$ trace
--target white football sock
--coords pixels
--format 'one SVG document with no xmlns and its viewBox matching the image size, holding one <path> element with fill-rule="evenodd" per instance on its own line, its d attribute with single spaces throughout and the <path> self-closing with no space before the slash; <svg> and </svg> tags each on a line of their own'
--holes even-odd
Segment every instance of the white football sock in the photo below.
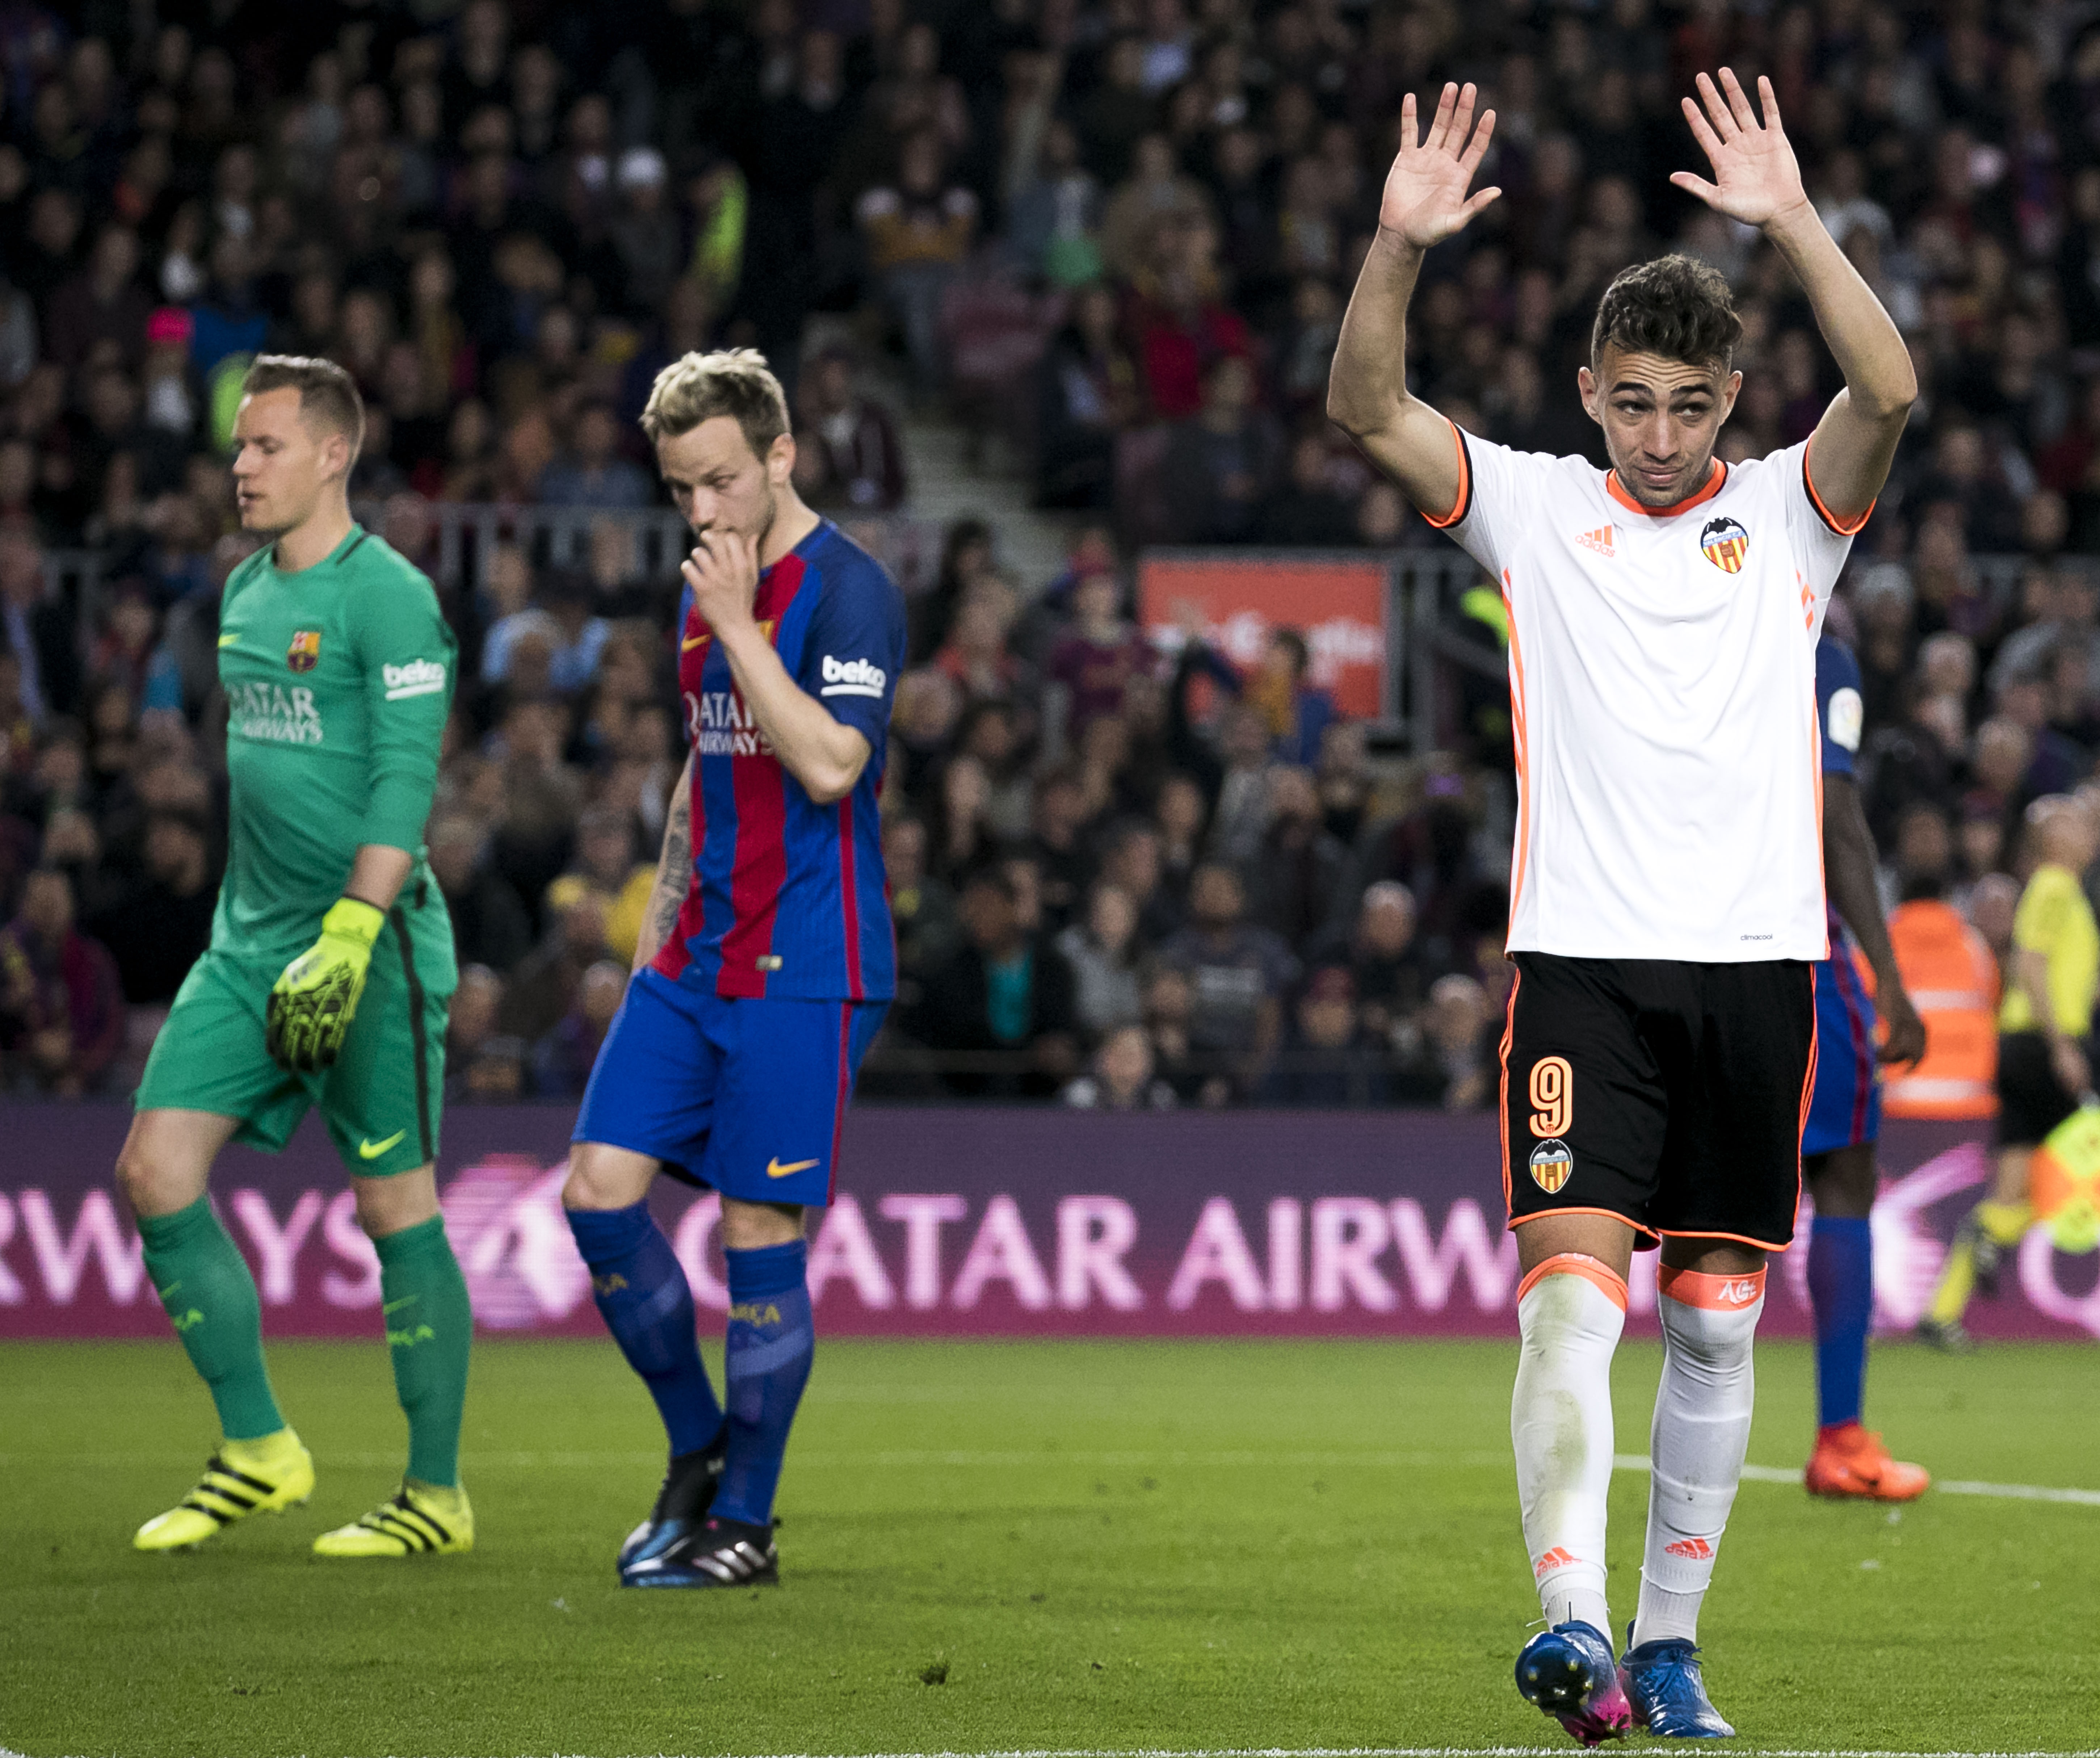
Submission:
<svg viewBox="0 0 2100 1758">
<path fill-rule="evenodd" d="M 1547 1624 L 1580 1620 L 1611 1635 L 1606 1590 L 1605 1537 L 1613 1444 L 1609 1369 L 1626 1316 L 1626 1285 L 1608 1265 L 1589 1256 L 1564 1252 L 1536 1266 L 1519 1287 L 1518 1311 L 1522 1342 L 1512 1400 L 1511 1425 L 1524 1535 Z"/>
<path fill-rule="evenodd" d="M 1665 1343 L 1665 1364 L 1654 1411 L 1649 1511 L 1634 1645 L 1666 1637 L 1696 1640 L 1698 1614 L 1740 1477 L 1750 1433 L 1754 1399 L 1753 1339 L 1764 1300 L 1765 1271 L 1726 1277 L 1665 1267 L 1660 1271 L 1658 1305 Z"/>
</svg>

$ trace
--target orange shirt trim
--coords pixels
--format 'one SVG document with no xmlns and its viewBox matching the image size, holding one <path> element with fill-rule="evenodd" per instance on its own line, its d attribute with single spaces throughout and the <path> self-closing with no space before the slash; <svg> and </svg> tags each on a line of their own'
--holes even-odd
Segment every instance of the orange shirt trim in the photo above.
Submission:
<svg viewBox="0 0 2100 1758">
<path fill-rule="evenodd" d="M 1813 442 L 1812 438 L 1804 448 L 1802 464 L 1803 484 L 1812 505 L 1820 518 L 1834 533 L 1846 537 L 1855 536 L 1864 526 L 1871 516 L 1876 502 L 1871 501 L 1868 508 L 1850 521 L 1840 519 L 1828 508 L 1814 484 L 1810 463 Z"/>
<path fill-rule="evenodd" d="M 1460 523 L 1470 510 L 1471 488 L 1469 457 L 1462 433 L 1454 422 L 1449 422 L 1447 417 L 1447 425 L 1450 426 L 1457 455 L 1459 483 L 1457 497 L 1450 511 L 1440 519 L 1423 511 L 1422 516 L 1432 528 L 1442 530 Z"/>
<path fill-rule="evenodd" d="M 1718 458 L 1712 461 L 1709 476 L 1704 486 L 1691 495 L 1670 506 L 1658 508 L 1648 506 L 1634 498 L 1621 485 L 1615 470 L 1606 473 L 1606 489 L 1611 498 L 1630 510 L 1654 518 L 1671 516 L 1692 510 L 1718 493 L 1727 479 L 1727 466 Z"/>
</svg>

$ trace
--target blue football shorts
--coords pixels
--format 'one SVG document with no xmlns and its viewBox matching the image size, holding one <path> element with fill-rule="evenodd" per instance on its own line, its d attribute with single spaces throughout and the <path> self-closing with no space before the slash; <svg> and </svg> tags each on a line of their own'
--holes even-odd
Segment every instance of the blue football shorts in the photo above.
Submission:
<svg viewBox="0 0 2100 1758">
<path fill-rule="evenodd" d="M 1836 956 L 1815 965 L 1816 1062 L 1814 1090 L 1801 1145 L 1805 1157 L 1878 1140 L 1882 1098 L 1876 1051 L 1876 1014 L 1855 961 L 1842 951 Z"/>
<path fill-rule="evenodd" d="M 633 977 L 599 1053 L 572 1132 L 573 1141 L 613 1146 L 653 1156 L 674 1175 L 742 1201 L 823 1206 L 832 1199 L 841 1131 L 857 1069 L 887 1011 L 888 1002 L 720 997 L 645 970 Z"/>
</svg>

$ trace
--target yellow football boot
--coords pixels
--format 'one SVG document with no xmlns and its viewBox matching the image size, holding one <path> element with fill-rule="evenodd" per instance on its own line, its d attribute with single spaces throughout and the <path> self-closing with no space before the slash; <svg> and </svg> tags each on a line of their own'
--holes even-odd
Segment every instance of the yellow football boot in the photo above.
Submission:
<svg viewBox="0 0 2100 1758">
<path fill-rule="evenodd" d="M 428 1553 L 440 1554 L 470 1552 L 474 1543 L 474 1521 L 470 1504 L 463 1487 L 443 1487 L 405 1480 L 395 1495 L 355 1522 L 320 1535 L 313 1544 L 315 1555 L 335 1558 L 401 1557 Z"/>
<path fill-rule="evenodd" d="M 196 1546 L 236 1522 L 257 1512 L 280 1513 L 307 1501 L 315 1482 L 312 1458 L 293 1431 L 288 1427 L 271 1435 L 245 1441 L 223 1441 L 197 1484 L 179 1504 L 143 1524 L 134 1536 L 135 1548 L 147 1552 L 165 1552 Z"/>
</svg>

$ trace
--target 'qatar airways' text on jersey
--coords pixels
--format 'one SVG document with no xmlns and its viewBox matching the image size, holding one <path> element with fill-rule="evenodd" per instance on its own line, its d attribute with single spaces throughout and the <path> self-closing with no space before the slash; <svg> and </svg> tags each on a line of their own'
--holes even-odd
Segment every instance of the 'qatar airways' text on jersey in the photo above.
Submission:
<svg viewBox="0 0 2100 1758">
<path fill-rule="evenodd" d="M 688 590 L 682 597 L 677 626 L 682 714 L 692 756 L 690 878 L 677 926 L 654 962 L 663 976 L 726 996 L 874 1001 L 894 996 L 895 948 L 881 852 L 879 806 L 890 707 L 907 649 L 902 595 L 882 567 L 827 520 L 761 576 L 752 612 L 798 686 L 869 741 L 871 757 L 850 794 L 831 805 L 814 802 L 770 747 Z"/>
</svg>

